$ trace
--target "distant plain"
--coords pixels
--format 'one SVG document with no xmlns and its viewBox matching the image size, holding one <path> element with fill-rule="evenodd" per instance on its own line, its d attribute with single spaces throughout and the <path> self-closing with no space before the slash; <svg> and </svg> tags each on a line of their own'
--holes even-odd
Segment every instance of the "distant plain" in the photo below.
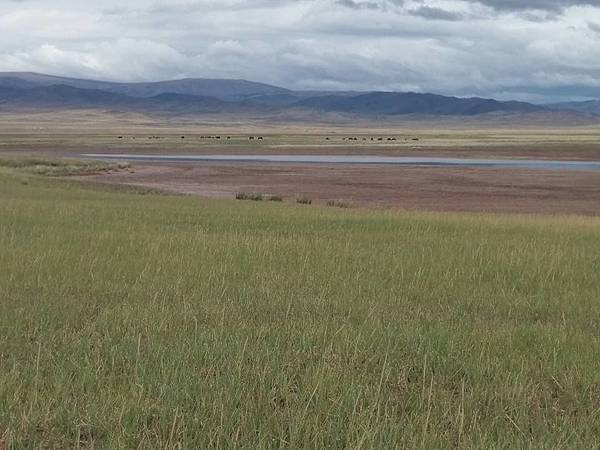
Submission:
<svg viewBox="0 0 600 450">
<path fill-rule="evenodd" d="M 145 163 L 119 164 L 80 159 L 83 153 L 226 154 L 357 154 L 600 160 L 600 127 L 499 126 L 466 121 L 338 124 L 227 122 L 217 119 L 169 121 L 140 115 L 76 111 L 51 114 L 0 115 L 0 277 L 0 448 L 517 448 L 595 448 L 600 445 L 598 340 L 600 281 L 598 218 L 600 211 L 600 171 L 514 170 L 416 167 Z"/>
<path fill-rule="evenodd" d="M 559 160 L 600 161 L 600 125 L 554 127 L 516 121 L 506 124 L 479 119 L 455 119 L 384 121 L 358 121 L 354 124 L 315 122 L 274 122 L 223 120 L 223 117 L 169 120 L 129 113 L 91 111 L 0 115 L 0 156 L 13 157 L 79 158 L 83 153 L 182 154 L 314 154 L 550 159 Z M 309 197 L 317 202 L 343 201 L 352 205 L 434 211 L 502 212 L 600 215 L 600 173 L 592 171 L 515 170 L 414 167 L 416 168 L 356 166 L 351 167 L 266 164 L 171 163 L 134 162 L 130 170 L 85 176 L 88 181 L 134 185 L 162 189 L 180 193 L 233 198 L 237 192 L 249 191 L 281 196 L 291 201 L 300 196 Z"/>
</svg>

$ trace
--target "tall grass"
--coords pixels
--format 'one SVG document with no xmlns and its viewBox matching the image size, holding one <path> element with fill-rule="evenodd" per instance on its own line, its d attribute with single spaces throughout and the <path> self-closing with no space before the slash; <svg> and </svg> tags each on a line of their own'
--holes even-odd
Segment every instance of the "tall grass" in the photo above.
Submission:
<svg viewBox="0 0 600 450">
<path fill-rule="evenodd" d="M 30 158 L 0 158 L 0 167 L 16 169 L 34 174 L 54 177 L 76 175 L 82 175 L 105 172 L 118 169 L 124 169 L 129 167 L 129 163 L 113 163 L 90 160 L 62 159 L 56 159 Z"/>
<path fill-rule="evenodd" d="M 263 194 L 259 193 L 254 193 L 240 192 L 236 194 L 235 198 L 238 200 L 262 201 L 264 198 Z"/>
<path fill-rule="evenodd" d="M 23 177 L 3 168 L 0 172 L 0 430 L 9 448 L 68 447 L 121 448 L 198 448 L 221 447 L 266 448 L 478 448 L 549 447 L 592 448 L 600 446 L 600 222 L 592 218 L 523 218 L 396 213 L 320 207 L 306 208 L 292 204 L 243 202 L 109 192 L 32 176 L 26 186 L 18 181 Z"/>
</svg>

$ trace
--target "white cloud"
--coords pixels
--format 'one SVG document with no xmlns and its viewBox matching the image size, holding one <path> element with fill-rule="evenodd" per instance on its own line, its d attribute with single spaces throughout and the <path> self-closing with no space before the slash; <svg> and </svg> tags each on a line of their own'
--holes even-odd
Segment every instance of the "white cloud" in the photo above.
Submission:
<svg viewBox="0 0 600 450">
<path fill-rule="evenodd" d="M 463 95 L 471 94 L 521 98 L 542 97 L 593 95 L 600 84 L 600 35 L 591 24 L 600 24 L 600 9 L 595 1 L 539 0 L 522 1 L 482 0 L 182 0 L 106 0 L 92 3 L 75 0 L 40 0 L 0 1 L 0 70 L 29 70 L 64 75 L 119 80 L 147 80 L 183 77 L 219 77 L 244 78 L 284 85 L 291 88 L 417 90 Z"/>
</svg>

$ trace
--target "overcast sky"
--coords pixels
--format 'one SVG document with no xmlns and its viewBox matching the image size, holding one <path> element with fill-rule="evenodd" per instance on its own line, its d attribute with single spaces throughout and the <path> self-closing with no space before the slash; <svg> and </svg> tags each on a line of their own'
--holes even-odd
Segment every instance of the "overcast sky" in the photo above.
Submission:
<svg viewBox="0 0 600 450">
<path fill-rule="evenodd" d="M 101 0 L 0 0 L 0 71 L 27 71 L 110 80 L 141 81 L 189 77 L 242 78 L 298 89 L 318 89 L 423 91 L 459 95 L 475 95 L 541 101 L 600 97 L 600 0 Z"/>
</svg>

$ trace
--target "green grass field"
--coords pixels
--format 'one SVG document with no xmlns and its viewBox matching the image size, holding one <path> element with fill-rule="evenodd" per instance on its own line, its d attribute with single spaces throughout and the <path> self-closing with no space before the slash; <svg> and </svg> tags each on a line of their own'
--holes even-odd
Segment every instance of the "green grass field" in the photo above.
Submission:
<svg viewBox="0 0 600 450">
<path fill-rule="evenodd" d="M 0 448 L 212 448 L 598 448 L 600 442 L 600 219 L 566 218 L 419 214 L 299 205 L 290 203 L 225 201 L 140 193 L 53 179 L 7 167 L 0 169 Z"/>
</svg>

